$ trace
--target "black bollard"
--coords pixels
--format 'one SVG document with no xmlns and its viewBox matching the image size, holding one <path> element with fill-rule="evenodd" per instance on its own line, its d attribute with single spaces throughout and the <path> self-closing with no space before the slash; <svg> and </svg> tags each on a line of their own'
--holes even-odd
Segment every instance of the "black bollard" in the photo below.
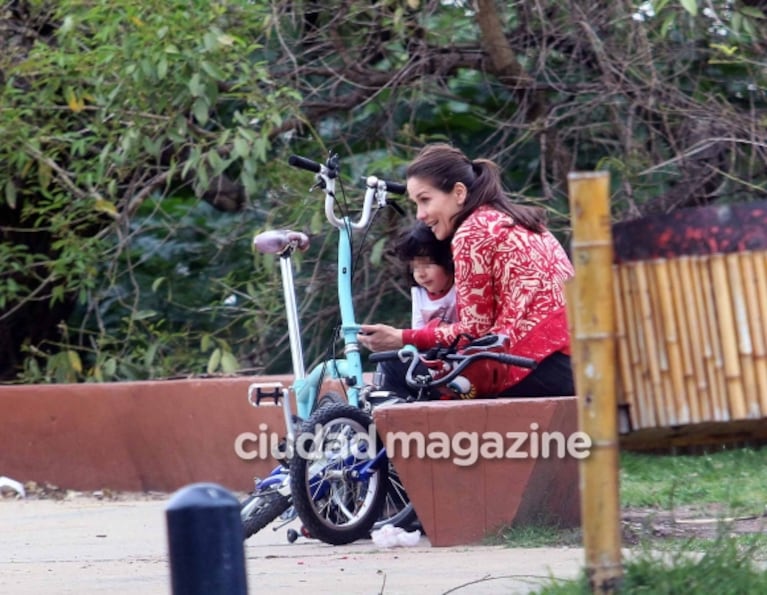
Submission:
<svg viewBox="0 0 767 595">
<path fill-rule="evenodd" d="M 166 511 L 172 591 L 172 595 L 247 595 L 247 582 L 244 557 L 243 532 L 240 516 L 240 504 L 233 494 L 219 485 L 211 483 L 197 483 L 182 488 L 173 495 L 166 506 Z"/>
</svg>

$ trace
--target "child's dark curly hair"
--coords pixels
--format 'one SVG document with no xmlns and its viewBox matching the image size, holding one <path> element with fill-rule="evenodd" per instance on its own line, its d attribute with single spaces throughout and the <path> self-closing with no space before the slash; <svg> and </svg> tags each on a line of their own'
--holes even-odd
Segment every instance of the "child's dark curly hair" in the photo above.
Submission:
<svg viewBox="0 0 767 595">
<path fill-rule="evenodd" d="M 394 255 L 406 264 L 418 257 L 426 258 L 445 269 L 449 274 L 453 274 L 454 267 L 449 240 L 438 240 L 430 228 L 419 221 L 410 229 L 401 235 L 394 249 Z"/>
</svg>

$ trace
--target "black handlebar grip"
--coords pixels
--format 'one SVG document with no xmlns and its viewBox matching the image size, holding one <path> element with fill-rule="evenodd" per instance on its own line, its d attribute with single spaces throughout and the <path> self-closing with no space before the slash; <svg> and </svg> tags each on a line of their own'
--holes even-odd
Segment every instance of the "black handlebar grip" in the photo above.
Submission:
<svg viewBox="0 0 767 595">
<path fill-rule="evenodd" d="M 516 366 L 525 368 L 534 369 L 537 367 L 537 362 L 530 358 L 508 354 L 496 354 L 498 360 L 504 363 Z"/>
<path fill-rule="evenodd" d="M 318 163 L 307 158 L 296 155 L 291 155 L 288 160 L 288 162 L 291 166 L 303 169 L 315 173 L 319 173 L 321 170 L 321 165 Z"/>
<path fill-rule="evenodd" d="M 401 183 L 383 180 L 387 191 L 395 194 L 404 195 L 406 192 L 406 185 Z"/>
<path fill-rule="evenodd" d="M 396 359 L 399 359 L 399 351 L 395 350 L 390 351 L 374 352 L 369 354 L 368 359 L 371 362 L 379 362 Z"/>
</svg>

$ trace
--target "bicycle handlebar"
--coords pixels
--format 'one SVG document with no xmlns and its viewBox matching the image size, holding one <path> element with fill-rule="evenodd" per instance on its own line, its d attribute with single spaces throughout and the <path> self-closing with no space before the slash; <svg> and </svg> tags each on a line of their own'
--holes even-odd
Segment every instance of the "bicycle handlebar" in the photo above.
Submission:
<svg viewBox="0 0 767 595">
<path fill-rule="evenodd" d="M 373 352 L 369 354 L 368 358 L 370 362 L 376 363 L 389 360 L 396 359 L 400 359 L 400 350 L 394 350 L 390 351 Z"/>
<path fill-rule="evenodd" d="M 537 366 L 537 362 L 533 359 L 521 356 L 517 356 L 512 354 L 496 353 L 497 358 L 492 358 L 504 363 L 524 368 L 535 369 Z"/>
<path fill-rule="evenodd" d="M 394 182 L 385 180 L 382 180 L 386 187 L 386 190 L 389 192 L 401 195 L 404 195 L 406 192 L 406 185 L 398 182 Z"/>
<path fill-rule="evenodd" d="M 288 162 L 291 166 L 306 170 L 315 173 L 321 173 L 322 165 L 318 163 L 307 158 L 296 155 L 291 155 L 288 160 Z"/>
<path fill-rule="evenodd" d="M 406 186 L 401 183 L 380 179 L 375 176 L 369 176 L 366 180 L 366 188 L 362 211 L 357 222 L 350 222 L 347 217 L 339 218 L 335 213 L 336 202 L 335 197 L 335 179 L 338 175 L 338 156 L 332 153 L 325 165 L 298 155 L 291 155 L 288 160 L 289 165 L 314 173 L 318 181 L 318 185 L 322 187 L 325 193 L 325 213 L 328 220 L 334 227 L 339 228 L 349 226 L 353 229 L 362 229 L 369 223 L 373 203 L 377 201 L 378 206 L 382 207 L 387 204 L 386 193 L 405 194 Z M 389 203 L 401 213 L 402 209 L 397 207 L 396 203 Z"/>
<path fill-rule="evenodd" d="M 491 359 L 505 364 L 532 369 L 537 368 L 537 362 L 530 358 L 511 354 L 487 351 L 479 351 L 469 354 L 447 354 L 442 358 L 448 361 L 458 363 L 444 376 L 438 379 L 425 379 L 417 380 L 414 376 L 415 367 L 419 361 L 417 353 L 411 350 L 402 349 L 397 351 L 385 351 L 370 354 L 369 359 L 372 363 L 395 359 L 405 362 L 410 360 L 406 374 L 406 383 L 415 388 L 428 388 L 442 386 L 449 383 L 457 377 L 472 363 L 481 359 Z"/>
<path fill-rule="evenodd" d="M 407 370 L 406 375 L 406 382 L 411 386 L 415 388 L 430 388 L 442 386 L 451 382 L 455 379 L 472 363 L 481 359 L 488 359 L 511 365 L 533 369 L 537 367 L 537 363 L 533 360 L 529 358 L 503 353 L 484 351 L 471 354 L 449 354 L 444 357 L 448 361 L 458 362 L 448 373 L 438 379 L 414 378 L 413 374 L 416 366 L 417 360 L 413 357 Z"/>
</svg>

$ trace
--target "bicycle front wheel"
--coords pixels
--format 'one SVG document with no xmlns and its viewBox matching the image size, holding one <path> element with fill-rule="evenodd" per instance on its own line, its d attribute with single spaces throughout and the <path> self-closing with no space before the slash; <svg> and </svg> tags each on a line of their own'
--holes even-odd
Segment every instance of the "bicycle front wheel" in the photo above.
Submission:
<svg viewBox="0 0 767 595">
<path fill-rule="evenodd" d="M 378 437 L 370 435 L 372 422 L 370 415 L 355 407 L 340 403 L 325 406 L 317 410 L 304 424 L 290 463 L 291 491 L 295 508 L 305 527 L 311 536 L 329 544 L 340 545 L 368 537 L 371 529 L 381 514 L 388 489 L 388 460 L 384 457 L 377 465 L 369 465 L 381 447 Z"/>
</svg>

